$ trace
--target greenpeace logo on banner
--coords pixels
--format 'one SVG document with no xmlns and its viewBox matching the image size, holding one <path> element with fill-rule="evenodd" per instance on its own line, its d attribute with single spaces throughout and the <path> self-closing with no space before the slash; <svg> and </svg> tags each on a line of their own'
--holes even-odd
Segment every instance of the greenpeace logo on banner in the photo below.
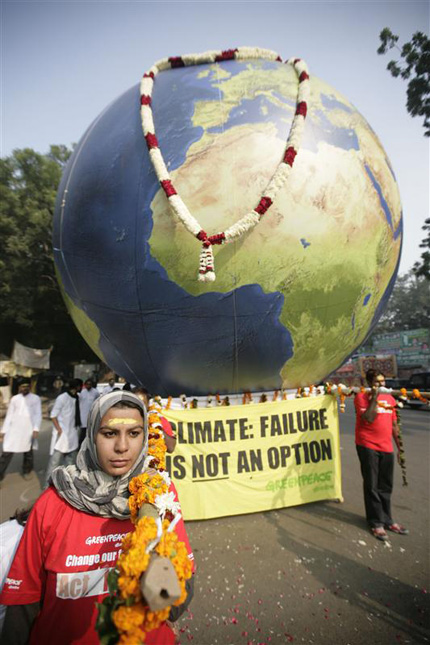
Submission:
<svg viewBox="0 0 430 645">
<path fill-rule="evenodd" d="M 166 456 L 166 466 L 177 486 L 185 519 L 205 519 L 266 510 L 330 498 L 341 498 L 340 457 L 337 403 L 333 396 L 323 395 L 314 397 L 249 405 L 175 410 L 168 409 L 163 412 L 176 432 L 178 441 L 174 454 Z"/>
<path fill-rule="evenodd" d="M 282 479 L 269 481 L 266 486 L 266 490 L 274 491 L 287 488 L 293 488 L 299 486 L 307 486 L 322 482 L 328 482 L 327 489 L 333 486 L 332 479 L 332 471 L 328 471 L 320 474 L 316 473 L 308 475 L 302 475 L 295 477 L 287 477 Z"/>
</svg>

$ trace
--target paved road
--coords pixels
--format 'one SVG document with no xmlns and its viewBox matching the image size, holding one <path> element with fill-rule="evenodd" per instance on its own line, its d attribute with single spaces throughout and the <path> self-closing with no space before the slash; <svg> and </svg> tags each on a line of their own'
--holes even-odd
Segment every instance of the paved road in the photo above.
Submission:
<svg viewBox="0 0 430 645">
<path fill-rule="evenodd" d="M 179 623 L 181 644 L 206 645 L 276 645 L 290 642 L 323 645 L 385 645 L 426 643 L 430 641 L 429 622 L 429 483 L 430 411 L 405 411 L 402 415 L 409 485 L 402 488 L 400 468 L 396 468 L 393 510 L 396 519 L 409 527 L 412 532 L 408 537 L 393 535 L 389 543 L 378 542 L 368 532 L 364 521 L 361 482 L 353 435 L 354 419 L 352 405 L 348 400 L 346 413 L 340 416 L 344 503 L 320 502 L 281 510 L 222 519 L 188 523 L 188 530 L 197 560 L 196 595 L 190 611 Z M 39 495 L 48 449 L 50 425 L 45 421 L 35 462 L 36 472 L 29 482 L 19 476 L 20 457 L 14 457 L 1 490 L 1 519 L 6 519 L 15 508 L 35 499 Z"/>
</svg>

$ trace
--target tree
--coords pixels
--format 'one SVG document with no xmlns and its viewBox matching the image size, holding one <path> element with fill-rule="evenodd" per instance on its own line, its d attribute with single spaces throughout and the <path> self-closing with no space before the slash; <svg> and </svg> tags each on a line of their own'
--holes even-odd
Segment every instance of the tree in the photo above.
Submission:
<svg viewBox="0 0 430 645">
<path fill-rule="evenodd" d="M 413 269 L 414 274 L 418 277 L 423 277 L 430 282 L 430 218 L 427 218 L 422 228 L 425 231 L 427 231 L 427 235 L 422 241 L 419 248 L 427 249 L 421 255 L 421 260 L 415 263 Z"/>
<path fill-rule="evenodd" d="M 98 360 L 80 336 L 66 310 L 55 275 L 52 248 L 52 224 L 56 194 L 63 169 L 72 151 L 65 146 L 51 146 L 49 154 L 43 155 L 29 149 L 15 150 L 12 155 L 0 160 L 0 238 L 2 242 L 2 251 L 0 261 L 0 321 L 1 351 L 9 355 L 13 339 L 31 346 L 42 347 L 54 346 L 53 360 L 66 362 L 72 360 Z"/>
<path fill-rule="evenodd" d="M 428 328 L 430 324 L 430 284 L 426 279 L 418 277 L 411 270 L 410 272 L 398 277 L 386 309 L 374 330 L 373 334 L 378 334 L 388 332 L 400 331 L 421 328 Z"/>
<path fill-rule="evenodd" d="M 381 44 L 376 53 L 383 55 L 394 47 L 399 51 L 401 60 L 391 60 L 386 67 L 394 77 L 400 76 L 404 79 L 409 79 L 407 91 L 407 111 L 413 116 L 424 116 L 425 136 L 430 136 L 430 40 L 423 32 L 416 32 L 412 37 L 411 41 L 406 43 L 400 48 L 397 44 L 399 37 L 393 34 L 389 28 L 384 28 L 380 34 Z"/>
</svg>

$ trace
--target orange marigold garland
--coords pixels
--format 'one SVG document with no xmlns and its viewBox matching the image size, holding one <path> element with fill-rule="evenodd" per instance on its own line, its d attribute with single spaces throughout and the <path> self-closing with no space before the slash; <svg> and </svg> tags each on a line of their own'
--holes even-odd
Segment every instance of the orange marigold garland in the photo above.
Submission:
<svg viewBox="0 0 430 645">
<path fill-rule="evenodd" d="M 252 395 L 250 391 L 246 391 L 243 393 L 242 400 L 243 405 L 249 404 L 253 403 L 253 400 Z"/>
<path fill-rule="evenodd" d="M 158 474 L 152 476 L 144 472 L 143 474 L 135 478 L 130 482 L 129 489 L 132 494 L 129 500 L 129 506 L 133 523 L 136 523 L 140 507 L 145 503 L 151 504 L 155 505 L 157 497 L 168 492 L 168 486 L 162 475 Z"/>
<path fill-rule="evenodd" d="M 170 607 L 154 612 L 149 610 L 142 595 L 140 587 L 140 578 L 147 569 L 150 558 L 148 547 L 157 537 L 158 532 L 156 520 L 147 516 L 137 521 L 134 532 L 127 535 L 123 543 L 123 552 L 120 556 L 117 563 L 118 574 L 118 591 L 125 604 L 114 610 L 112 618 L 120 636 L 119 644 L 123 645 L 130 642 L 133 637 L 140 639 L 134 641 L 134 645 L 144 641 L 146 633 L 159 627 L 169 617 Z M 153 551 L 162 557 L 168 558 L 172 563 L 177 576 L 181 591 L 181 596 L 173 605 L 181 605 L 186 599 L 186 580 L 192 576 L 192 566 L 185 546 L 178 538 L 175 532 L 169 531 L 170 521 L 164 520 L 162 528 L 163 532 Z"/>
<path fill-rule="evenodd" d="M 412 392 L 412 399 L 415 399 L 427 404 L 428 405 L 429 404 L 429 400 L 421 395 L 420 391 L 417 389 L 413 389 Z"/>
<path fill-rule="evenodd" d="M 340 412 L 343 413 L 345 412 L 345 401 L 346 395 L 343 391 L 341 387 L 342 386 L 338 386 L 338 393 L 340 401 L 340 406 L 339 404 L 340 410 Z"/>
<path fill-rule="evenodd" d="M 170 480 L 165 468 L 165 458 L 166 448 L 160 419 L 161 407 L 155 403 L 150 406 L 148 412 L 148 454 L 145 464 L 145 468 L 155 468 L 157 472 L 146 472 L 132 479 L 129 486 L 130 493 L 129 504 L 134 530 L 126 535 L 122 544 L 122 551 L 115 568 L 108 573 L 109 594 L 98 606 L 98 616 L 96 626 L 101 642 L 105 645 L 139 645 L 145 643 L 146 633 L 157 628 L 168 619 L 171 606 L 157 611 L 151 611 L 141 591 L 141 579 L 149 566 L 152 554 L 170 559 L 179 584 L 180 596 L 173 604 L 179 606 L 186 600 L 186 580 L 192 576 L 192 567 L 185 544 L 181 542 L 173 529 L 179 516 L 180 508 L 179 503 L 175 501 L 173 492 L 168 492 Z M 144 516 L 139 519 L 139 511 L 143 504 L 151 504 L 154 508 L 154 517 Z"/>
<path fill-rule="evenodd" d="M 402 422 L 400 410 L 403 405 L 400 401 L 398 403 L 396 411 L 397 419 L 398 436 L 399 450 L 399 464 L 401 468 L 402 474 L 402 482 L 403 486 L 408 486 L 407 474 L 406 467 L 405 450 L 404 449 L 402 427 Z"/>
<path fill-rule="evenodd" d="M 161 421 L 161 406 L 154 402 L 149 406 L 148 413 L 148 455 L 144 465 L 147 467 L 151 467 L 161 471 L 165 471 L 166 465 L 165 461 L 166 449 Z"/>
</svg>

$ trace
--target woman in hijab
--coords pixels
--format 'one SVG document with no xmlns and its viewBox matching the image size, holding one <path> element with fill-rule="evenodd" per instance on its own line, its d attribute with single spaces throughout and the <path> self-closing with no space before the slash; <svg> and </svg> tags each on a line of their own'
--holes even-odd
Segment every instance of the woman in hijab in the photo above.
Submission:
<svg viewBox="0 0 430 645">
<path fill-rule="evenodd" d="M 0 601 L 8 606 L 2 637 L 2 644 L 20 645 L 25 643 L 51 645 L 78 643 L 96 645 L 99 641 L 95 628 L 96 603 L 102 601 L 108 591 L 107 576 L 119 556 L 122 538 L 133 529 L 128 506 L 128 486 L 131 479 L 143 472 L 148 443 L 147 415 L 144 403 L 132 393 L 118 390 L 102 396 L 94 402 L 88 417 L 87 435 L 78 454 L 76 465 L 62 466 L 52 472 L 51 484 L 38 500 L 33 508 L 3 591 Z M 168 624 L 164 624 L 146 635 L 146 645 L 174 645 L 174 635 Z M 175 528 L 179 538 L 186 544 L 191 560 L 192 555 L 182 519 Z"/>
</svg>

